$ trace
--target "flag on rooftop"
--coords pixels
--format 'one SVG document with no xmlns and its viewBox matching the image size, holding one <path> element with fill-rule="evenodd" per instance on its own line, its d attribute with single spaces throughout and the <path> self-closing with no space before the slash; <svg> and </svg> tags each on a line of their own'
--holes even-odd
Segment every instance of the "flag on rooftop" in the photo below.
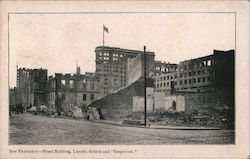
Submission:
<svg viewBox="0 0 250 159">
<path fill-rule="evenodd" d="M 107 32 L 108 34 L 108 28 L 103 25 L 103 30 Z"/>
</svg>

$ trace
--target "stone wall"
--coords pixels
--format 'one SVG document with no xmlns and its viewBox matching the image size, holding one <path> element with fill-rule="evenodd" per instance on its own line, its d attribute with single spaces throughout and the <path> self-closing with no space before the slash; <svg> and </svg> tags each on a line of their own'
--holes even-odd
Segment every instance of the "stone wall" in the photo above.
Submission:
<svg viewBox="0 0 250 159">
<path fill-rule="evenodd" d="M 145 105 L 144 100 L 144 96 L 133 96 L 133 112 L 135 112 L 144 111 L 144 107 Z M 154 101 L 154 88 L 150 87 L 148 87 L 147 90 L 147 112 L 152 112 L 154 108 L 153 109 Z"/>
<path fill-rule="evenodd" d="M 165 92 L 154 92 L 154 109 L 158 109 L 166 107 L 165 106 L 164 97 L 165 99 Z"/>
<path fill-rule="evenodd" d="M 121 113 L 121 116 L 124 116 L 124 114 L 128 114 L 133 112 L 133 107 L 134 97 L 139 100 L 138 102 L 143 104 L 139 104 L 140 106 L 138 107 L 143 107 L 144 110 L 144 81 L 142 77 L 140 79 L 128 86 L 112 94 L 109 94 L 99 99 L 94 101 L 87 106 L 92 107 L 97 107 L 101 108 L 104 118 L 117 118 Z M 147 90 L 149 99 L 148 104 L 153 105 L 153 87 L 152 81 L 148 80 L 148 84 L 149 86 L 151 82 L 151 88 L 147 88 L 149 89 Z"/>
<path fill-rule="evenodd" d="M 224 91 L 214 91 L 212 92 L 208 92 L 190 93 L 178 93 L 186 97 L 185 98 L 185 112 L 191 112 L 195 110 L 201 111 L 204 110 L 209 111 L 215 109 L 221 109 L 221 110 L 225 109 L 229 109 L 233 110 L 234 108 L 234 97 L 230 92 Z"/>
<path fill-rule="evenodd" d="M 109 94 L 99 99 L 94 101 L 87 106 L 92 107 L 102 108 L 101 109 L 102 113 L 105 119 L 112 118 L 117 118 L 117 116 L 121 113 L 131 113 L 133 108 L 132 107 L 132 102 L 134 90 L 133 87 L 127 87 L 113 94 Z"/>
<path fill-rule="evenodd" d="M 185 110 L 185 97 L 181 95 L 169 95 L 171 96 L 166 96 L 165 99 L 165 110 L 169 110 L 170 108 L 173 109 L 172 107 L 173 105 L 174 100 L 176 103 L 176 110 L 174 111 L 180 112 L 184 112 Z"/>
</svg>

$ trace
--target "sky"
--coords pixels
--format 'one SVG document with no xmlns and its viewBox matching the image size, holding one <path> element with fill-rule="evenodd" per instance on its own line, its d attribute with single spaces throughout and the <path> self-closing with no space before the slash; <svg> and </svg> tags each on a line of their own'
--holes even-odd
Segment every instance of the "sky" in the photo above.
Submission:
<svg viewBox="0 0 250 159">
<path fill-rule="evenodd" d="M 89 14 L 84 13 L 80 14 L 10 14 L 9 29 L 10 85 L 12 87 L 16 85 L 16 66 L 30 68 L 43 68 L 48 69 L 48 75 L 52 75 L 55 73 L 75 73 L 76 69 L 76 62 L 81 68 L 81 73 L 95 71 L 95 48 L 102 45 L 103 39 L 103 24 L 109 29 L 109 33 L 105 33 L 105 46 L 125 48 L 143 51 L 143 46 L 147 46 L 147 51 L 151 51 L 155 52 L 155 60 L 164 61 L 177 64 L 181 61 L 204 56 L 212 54 L 214 49 L 219 50 L 228 50 L 235 49 L 235 16 L 231 13 L 147 13 L 99 14 Z"/>
</svg>

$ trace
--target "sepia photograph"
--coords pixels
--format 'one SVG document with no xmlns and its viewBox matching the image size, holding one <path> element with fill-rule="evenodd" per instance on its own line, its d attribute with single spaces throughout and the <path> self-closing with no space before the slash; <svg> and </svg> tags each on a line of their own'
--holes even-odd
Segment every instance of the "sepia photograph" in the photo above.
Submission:
<svg viewBox="0 0 250 159">
<path fill-rule="evenodd" d="M 249 106 L 249 10 L 244 10 L 250 2 L 226 1 L 188 2 L 176 1 L 163 1 L 123 2 L 109 1 L 92 2 L 86 1 L 0 2 L 0 31 L 1 45 L 0 49 L 1 79 L 1 111 L 0 158 L 55 158 L 226 158 L 249 157 Z"/>
<path fill-rule="evenodd" d="M 9 140 L 10 144 L 47 144 L 52 145 L 59 144 L 234 144 L 234 81 L 235 35 L 235 13 L 137 13 L 133 12 L 127 13 L 106 12 L 100 13 L 14 13 L 9 15 L 10 75 L 10 103 L 9 107 L 10 119 Z"/>
</svg>

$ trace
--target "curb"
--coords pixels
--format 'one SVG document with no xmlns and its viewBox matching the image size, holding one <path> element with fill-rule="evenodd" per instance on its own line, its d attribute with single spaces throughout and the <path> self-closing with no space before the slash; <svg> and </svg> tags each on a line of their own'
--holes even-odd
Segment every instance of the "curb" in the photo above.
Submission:
<svg viewBox="0 0 250 159">
<path fill-rule="evenodd" d="M 166 127 L 168 126 L 164 127 L 147 127 L 134 125 L 124 124 L 112 123 L 108 122 L 96 121 L 88 121 L 91 122 L 100 123 L 112 125 L 123 127 L 132 127 L 137 128 L 152 129 L 159 129 L 174 130 L 221 130 L 221 128 L 213 127 L 206 127 L 208 128 L 204 127 Z"/>
</svg>

